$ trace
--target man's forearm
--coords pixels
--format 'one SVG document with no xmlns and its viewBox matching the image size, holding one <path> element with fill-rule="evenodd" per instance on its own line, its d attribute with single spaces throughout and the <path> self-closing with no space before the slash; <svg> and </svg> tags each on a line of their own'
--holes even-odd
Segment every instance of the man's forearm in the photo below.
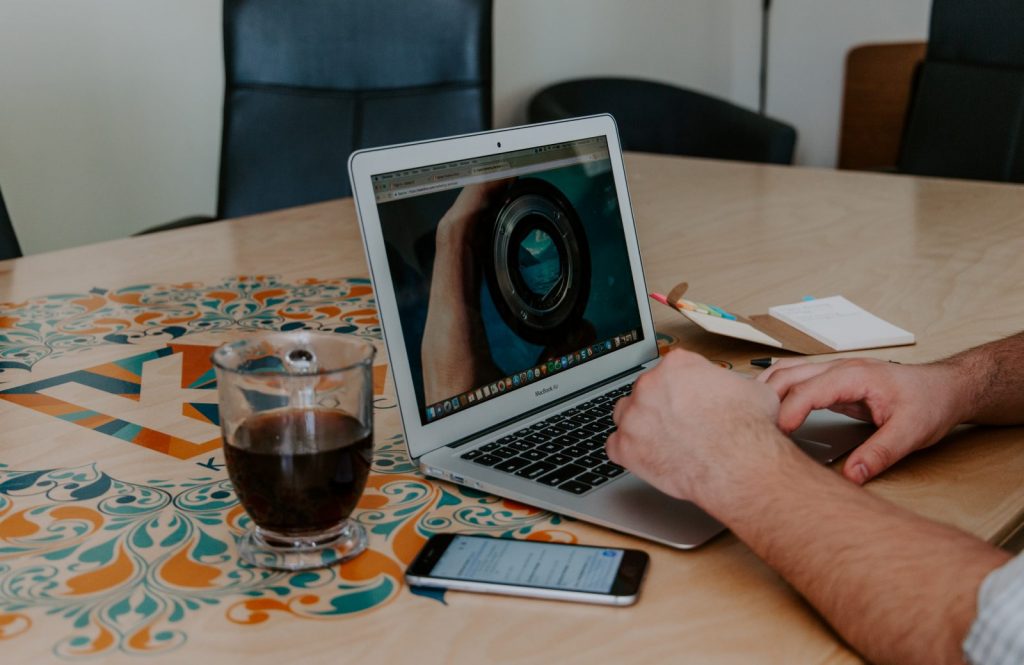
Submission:
<svg viewBox="0 0 1024 665">
<path fill-rule="evenodd" d="M 798 589 L 851 645 L 873 661 L 907 663 L 961 662 L 961 643 L 975 615 L 977 590 L 986 574 L 1009 559 L 1005 553 L 961 531 L 929 521 L 890 504 L 849 483 L 830 470 L 816 465 L 785 440 L 767 443 L 776 453 L 763 460 L 761 469 L 733 481 L 701 504 Z"/>
<path fill-rule="evenodd" d="M 962 397 L 971 407 L 970 421 L 981 424 L 1019 424 L 1024 422 L 1024 332 L 1013 336 L 971 349 L 940 362 L 955 367 L 962 378 L 960 388 L 964 393 Z"/>
</svg>

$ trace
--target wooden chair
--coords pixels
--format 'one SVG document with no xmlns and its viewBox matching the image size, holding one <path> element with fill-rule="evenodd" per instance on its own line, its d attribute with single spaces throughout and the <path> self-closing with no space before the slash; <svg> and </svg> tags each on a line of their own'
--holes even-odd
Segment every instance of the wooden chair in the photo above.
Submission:
<svg viewBox="0 0 1024 665">
<path fill-rule="evenodd" d="M 898 43 L 862 45 L 851 49 L 847 57 L 839 148 L 838 168 L 857 170 L 894 170 L 899 160 L 900 150 L 916 70 L 925 57 L 927 42 Z"/>
</svg>

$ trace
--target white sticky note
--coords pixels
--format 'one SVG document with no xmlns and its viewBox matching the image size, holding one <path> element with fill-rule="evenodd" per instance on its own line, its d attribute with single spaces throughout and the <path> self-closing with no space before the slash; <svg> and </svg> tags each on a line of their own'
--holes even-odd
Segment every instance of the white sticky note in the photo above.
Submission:
<svg viewBox="0 0 1024 665">
<path fill-rule="evenodd" d="M 915 342 L 915 335 L 868 312 L 840 295 L 826 298 L 772 307 L 768 310 L 770 315 L 838 351 L 844 351 L 911 344 Z"/>
</svg>

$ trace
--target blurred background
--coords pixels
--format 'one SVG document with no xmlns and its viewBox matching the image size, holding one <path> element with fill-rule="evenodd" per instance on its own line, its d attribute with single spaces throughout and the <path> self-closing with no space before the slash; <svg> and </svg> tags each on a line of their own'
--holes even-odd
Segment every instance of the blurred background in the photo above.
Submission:
<svg viewBox="0 0 1024 665">
<path fill-rule="evenodd" d="M 225 79 L 222 33 L 222 2 L 213 0 L 1 0 L 0 5 L 0 184 L 23 251 L 28 254 L 122 237 L 179 217 L 216 212 Z M 555 82 L 587 76 L 621 76 L 655 80 L 696 90 L 757 111 L 763 2 L 756 0 L 495 0 L 493 7 L 493 127 L 525 123 L 530 96 Z M 766 112 L 798 130 L 794 164 L 830 168 L 836 167 L 846 56 L 854 44 L 926 40 L 931 0 L 776 0 L 771 8 Z"/>
</svg>

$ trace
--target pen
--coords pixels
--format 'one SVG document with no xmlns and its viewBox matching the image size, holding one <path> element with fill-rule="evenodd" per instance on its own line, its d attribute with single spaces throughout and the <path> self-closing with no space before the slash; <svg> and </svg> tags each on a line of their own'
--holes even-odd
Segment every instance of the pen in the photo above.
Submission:
<svg viewBox="0 0 1024 665">
<path fill-rule="evenodd" d="M 653 299 L 660 303 L 674 308 L 678 310 L 700 311 L 689 301 L 682 299 L 674 303 L 668 301 L 667 297 L 659 293 L 653 292 L 648 295 Z M 701 313 L 708 313 L 705 311 Z"/>
<path fill-rule="evenodd" d="M 648 296 L 660 303 L 666 305 L 671 306 L 667 299 L 664 295 L 655 292 L 651 292 Z"/>
<path fill-rule="evenodd" d="M 773 357 L 767 357 L 765 358 L 756 358 L 751 360 L 750 364 L 754 366 L 766 369 L 772 366 L 781 359 Z M 903 364 L 898 361 L 891 360 L 887 361 L 892 364 Z"/>
</svg>

